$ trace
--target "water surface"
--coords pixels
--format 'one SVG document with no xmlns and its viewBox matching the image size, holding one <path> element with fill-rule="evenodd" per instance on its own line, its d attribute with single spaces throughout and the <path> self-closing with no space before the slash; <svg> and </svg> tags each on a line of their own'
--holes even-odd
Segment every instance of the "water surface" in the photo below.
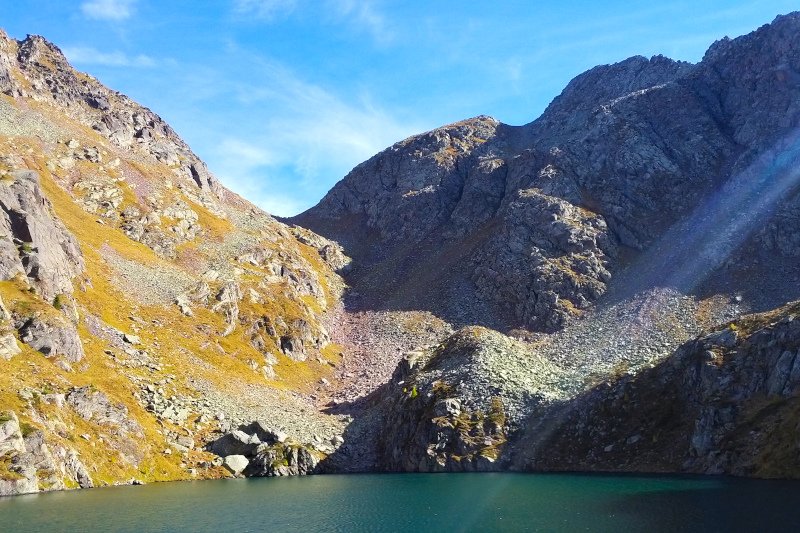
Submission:
<svg viewBox="0 0 800 533">
<path fill-rule="evenodd" d="M 166 483 L 135 487 L 118 487 L 24 496 L 0 499 L 0 531 L 18 532 L 39 531 L 213 531 L 218 533 L 245 531 L 397 531 L 413 533 L 435 531 L 800 531 L 800 482 L 714 478 L 501 473 L 497 474 L 426 474 L 329 476 Z"/>
</svg>

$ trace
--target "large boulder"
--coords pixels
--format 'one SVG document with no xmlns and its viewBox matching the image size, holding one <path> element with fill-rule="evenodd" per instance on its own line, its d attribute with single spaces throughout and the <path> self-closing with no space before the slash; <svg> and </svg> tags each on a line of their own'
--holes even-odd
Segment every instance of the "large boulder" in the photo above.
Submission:
<svg viewBox="0 0 800 533">
<path fill-rule="evenodd" d="M 129 416 L 128 408 L 123 404 L 114 404 L 107 395 L 91 386 L 85 386 L 72 389 L 66 396 L 66 404 L 72 408 L 82 418 L 87 421 L 91 421 L 96 424 L 114 427 L 121 436 L 140 437 L 144 434 L 142 427 L 134 419 Z"/>
<path fill-rule="evenodd" d="M 0 334 L 0 359 L 10 360 L 15 355 L 21 352 L 21 349 L 15 336 L 11 333 Z"/>
<path fill-rule="evenodd" d="M 312 451 L 309 447 L 296 444 L 276 444 L 271 446 L 267 445 L 262 445 L 251 460 L 245 472 L 248 477 L 263 477 L 308 475 L 314 473 L 320 459 L 318 452 Z"/>
<path fill-rule="evenodd" d="M 209 444 L 208 448 L 212 452 L 220 456 L 225 457 L 231 455 L 252 455 L 261 443 L 261 441 L 258 436 L 249 434 L 238 429 L 226 434 Z"/>
<path fill-rule="evenodd" d="M 42 315 L 29 318 L 23 322 L 19 330 L 21 341 L 48 357 L 61 356 L 69 362 L 78 362 L 83 358 L 84 354 L 82 342 L 74 325 L 62 316 L 58 315 Z"/>
<path fill-rule="evenodd" d="M 282 443 L 286 441 L 288 437 L 286 433 L 276 429 L 266 421 L 260 420 L 253 422 L 244 428 L 244 431 L 250 434 L 257 436 L 260 441 L 268 443 Z"/>
<path fill-rule="evenodd" d="M 25 448 L 24 440 L 21 434 L 19 422 L 18 418 L 14 412 L 5 412 L 0 414 L 0 456 L 15 453 L 23 452 Z"/>
<path fill-rule="evenodd" d="M 56 216 L 39 183 L 39 175 L 34 171 L 18 170 L 10 173 L 11 179 L 0 180 L 0 279 L 10 279 L 18 275 L 24 275 L 45 301 L 52 302 L 59 294 L 69 294 L 73 293 L 72 278 L 84 270 L 83 258 L 77 241 Z"/>
<path fill-rule="evenodd" d="M 248 467 L 249 461 L 244 455 L 235 454 L 237 455 L 230 455 L 226 456 L 223 462 L 223 466 L 230 471 L 233 475 L 238 475 L 244 471 Z"/>
</svg>

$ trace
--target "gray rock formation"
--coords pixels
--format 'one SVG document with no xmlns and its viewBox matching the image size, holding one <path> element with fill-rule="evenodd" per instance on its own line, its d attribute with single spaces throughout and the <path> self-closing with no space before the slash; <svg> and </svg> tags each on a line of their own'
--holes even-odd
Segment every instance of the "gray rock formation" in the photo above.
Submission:
<svg viewBox="0 0 800 533">
<path fill-rule="evenodd" d="M 249 434 L 239 430 L 235 430 L 223 436 L 209 444 L 209 450 L 217 455 L 224 457 L 232 455 L 252 456 L 262 441 L 254 434 Z"/>
<path fill-rule="evenodd" d="M 71 294 L 73 290 L 72 279 L 84 270 L 83 259 L 76 239 L 55 215 L 41 188 L 38 175 L 31 171 L 14 171 L 9 174 L 10 179 L 0 180 L 0 265 L 0 279 L 11 279 L 18 275 L 23 275 L 44 299 L 52 302 L 59 294 Z"/>
<path fill-rule="evenodd" d="M 461 323 L 480 323 L 505 328 L 520 326 L 545 331 L 557 329 L 578 315 L 606 292 L 612 276 L 653 245 L 675 247 L 675 261 L 681 261 L 680 242 L 656 243 L 666 231 L 696 209 L 714 205 L 720 190 L 742 200 L 733 206 L 740 219 L 754 218 L 733 236 L 725 234 L 726 223 L 705 220 L 703 231 L 730 240 L 736 245 L 719 253 L 728 257 L 705 274 L 729 277 L 724 269 L 752 267 L 769 276 L 769 264 L 793 258 L 796 213 L 800 198 L 795 191 L 774 188 L 790 179 L 791 157 L 797 140 L 792 135 L 800 120 L 800 52 L 800 15 L 793 12 L 743 37 L 716 42 L 695 66 L 661 57 L 634 57 L 617 64 L 597 67 L 574 79 L 537 120 L 523 127 L 508 127 L 486 116 L 468 120 L 401 141 L 357 167 L 332 189 L 317 206 L 292 220 L 342 243 L 356 265 L 348 279 L 369 306 L 385 308 L 424 308 Z M 735 179 L 759 158 L 765 159 L 760 172 L 782 177 L 759 185 L 757 174 L 745 180 Z M 786 301 L 784 291 L 754 295 L 772 307 Z M 663 268 L 642 282 L 645 289 L 665 278 Z M 698 289 L 698 281 L 674 280 L 684 290 Z M 756 212 L 747 211 L 768 199 L 772 204 Z M 747 290 L 745 283 L 729 289 Z"/>
<path fill-rule="evenodd" d="M 224 459 L 222 464 L 234 475 L 242 474 L 248 477 L 265 477 L 306 475 L 315 473 L 320 460 L 325 455 L 310 444 L 300 444 L 288 438 L 286 434 L 271 428 L 264 421 L 256 421 L 223 435 L 207 445 L 208 450 Z"/>
<path fill-rule="evenodd" d="M 767 477 L 796 477 L 800 471 L 794 438 L 797 422 L 796 395 L 800 388 L 800 326 L 796 318 L 800 308 L 796 303 L 775 312 L 750 316 L 687 343 L 661 364 L 633 376 L 625 376 L 615 382 L 600 385 L 573 400 L 549 423 L 547 432 L 531 421 L 530 430 L 519 440 L 516 468 L 568 470 L 670 471 Z"/>
<path fill-rule="evenodd" d="M 30 171 L 12 171 L 7 178 L 0 181 L 0 279 L 7 280 L 19 278 L 47 302 L 58 308 L 72 309 L 70 296 L 73 292 L 73 279 L 84 271 L 84 262 L 77 240 L 56 216 L 49 201 L 45 198 L 37 173 Z M 63 313 L 11 313 L 3 307 L 3 317 L 6 327 L 2 340 L 3 352 L 9 357 L 20 351 L 10 330 L 10 318 L 19 332 L 20 340 L 48 356 L 62 355 L 68 362 L 78 362 L 83 356 L 83 348 L 74 323 Z"/>
<path fill-rule="evenodd" d="M 507 306 L 509 314 L 521 318 L 524 323 L 537 329 L 552 331 L 565 325 L 569 319 L 578 316 L 604 293 L 611 276 L 606 267 L 615 255 L 615 246 L 602 217 L 558 198 L 544 195 L 537 189 L 518 190 L 516 199 L 509 204 L 500 226 L 474 258 L 475 269 L 472 278 L 480 296 L 502 308 Z"/>
<path fill-rule="evenodd" d="M 222 336 L 226 336 L 233 332 L 238 322 L 239 310 L 238 303 L 242 298 L 241 288 L 237 282 L 229 281 L 224 284 L 216 296 L 217 303 L 212 306 L 213 311 L 221 313 L 225 318 L 227 326 Z"/>
<path fill-rule="evenodd" d="M 46 316 L 36 316 L 24 319 L 19 328 L 20 340 L 48 357 L 62 356 L 66 360 L 73 363 L 81 360 L 84 355 L 83 347 L 74 324 L 58 315 L 50 315 Z"/>
<path fill-rule="evenodd" d="M 3 413 L 2 420 L 0 424 L 0 454 L 5 455 L 14 452 L 22 452 L 25 448 L 23 438 L 20 431 L 19 421 L 15 413 L 11 412 L 9 413 Z"/>
<path fill-rule="evenodd" d="M 224 458 L 223 466 L 229 470 L 232 474 L 237 475 L 241 474 L 247 467 L 250 461 L 243 455 L 229 455 Z"/>
<path fill-rule="evenodd" d="M 265 477 L 307 475 L 314 473 L 319 462 L 319 455 L 307 447 L 295 444 L 275 444 L 270 446 L 262 445 L 256 452 L 244 473 L 249 477 Z"/>
<path fill-rule="evenodd" d="M 121 404 L 115 404 L 111 402 L 105 393 L 96 390 L 90 386 L 72 389 L 66 396 L 66 403 L 84 420 L 90 420 L 98 424 L 114 427 L 120 434 L 132 437 L 139 437 L 143 436 L 143 431 L 137 422 L 129 417 L 127 408 Z"/>
<path fill-rule="evenodd" d="M 344 272 L 348 271 L 352 260 L 344 254 L 342 246 L 338 243 L 325 238 L 299 226 L 291 226 L 292 233 L 298 241 L 317 250 L 323 260 L 334 270 L 338 272 Z"/>
<path fill-rule="evenodd" d="M 80 460 L 74 450 L 67 450 L 59 445 L 53 452 L 46 442 L 43 433 L 40 429 L 21 423 L 14 412 L 0 413 L 0 467 L 3 471 L 0 477 L 0 496 L 4 496 L 65 489 L 65 480 L 83 487 L 92 487 L 93 484 L 86 468 Z"/>
<path fill-rule="evenodd" d="M 13 332 L 14 327 L 11 314 L 5 306 L 4 302 L 0 298 L 0 358 L 7 360 L 20 353 L 21 349 Z"/>
</svg>

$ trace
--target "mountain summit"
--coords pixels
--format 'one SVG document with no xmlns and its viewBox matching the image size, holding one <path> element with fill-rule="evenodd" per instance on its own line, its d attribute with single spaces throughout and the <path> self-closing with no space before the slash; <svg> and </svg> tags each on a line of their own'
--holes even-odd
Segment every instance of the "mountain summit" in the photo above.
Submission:
<svg viewBox="0 0 800 533">
<path fill-rule="evenodd" d="M 637 282 L 640 289 L 666 281 L 680 289 L 704 294 L 725 279 L 727 292 L 751 292 L 751 276 L 738 276 L 745 269 L 774 280 L 775 268 L 791 267 L 797 251 L 795 216 L 799 202 L 791 183 L 782 191 L 770 191 L 738 178 L 762 157 L 784 153 L 788 158 L 800 118 L 800 62 L 799 15 L 790 13 L 746 36 L 716 42 L 696 66 L 662 57 L 634 57 L 613 65 L 599 66 L 575 78 L 536 121 L 521 127 L 508 126 L 484 116 L 443 127 L 399 142 L 354 169 L 316 206 L 293 220 L 344 244 L 356 263 L 350 282 L 375 305 L 391 308 L 427 308 L 462 323 L 480 323 L 495 327 L 553 331 L 578 318 L 613 286 Z M 717 263 L 698 280 L 668 280 L 669 271 L 637 272 L 637 260 L 657 247 L 672 247 L 670 261 L 684 261 L 678 254 L 704 253 L 703 249 L 677 250 L 689 242 L 658 242 L 699 209 L 730 220 L 697 222 L 696 232 L 725 232 L 725 224 L 754 215 L 750 210 L 772 192 L 779 197 L 744 226 L 736 248 L 720 252 Z M 765 308 L 798 295 L 796 283 L 752 290 L 756 307 Z M 713 213 L 714 205 L 736 194 L 735 213 Z M 792 169 L 789 160 L 768 171 L 778 173 Z M 640 274 L 652 278 L 645 283 L 629 279 Z M 614 282 L 629 267 L 634 271 Z"/>
<path fill-rule="evenodd" d="M 334 271 L 346 262 L 339 246 L 307 231 L 288 227 L 223 187 L 175 132 L 154 113 L 72 68 L 58 48 L 37 35 L 18 41 L 0 33 L 0 281 L 3 371 L 0 376 L 1 433 L 0 494 L 125 482 L 222 476 L 222 459 L 201 449 L 221 430 L 269 417 L 269 431 L 289 434 L 293 444 L 310 443 L 314 435 L 328 443 L 344 424 L 341 418 L 301 414 L 316 411 L 307 394 L 315 382 L 331 372 L 328 358 L 336 359 L 322 315 L 337 302 L 343 284 Z M 265 454 L 284 449 L 280 442 Z"/>
</svg>

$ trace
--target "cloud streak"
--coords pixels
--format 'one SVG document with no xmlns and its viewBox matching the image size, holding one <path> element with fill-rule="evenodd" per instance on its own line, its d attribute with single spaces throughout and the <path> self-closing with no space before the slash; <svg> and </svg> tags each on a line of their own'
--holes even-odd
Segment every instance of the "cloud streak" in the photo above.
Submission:
<svg viewBox="0 0 800 533">
<path fill-rule="evenodd" d="M 330 0 L 325 4 L 335 19 L 367 33 L 379 44 L 387 44 L 395 40 L 395 32 L 390 27 L 386 17 L 378 8 L 375 2 L 368 0 Z"/>
<path fill-rule="evenodd" d="M 311 199 L 318 199 L 354 166 L 395 142 L 426 128 L 418 122 L 402 120 L 373 102 L 368 91 L 347 100 L 315 84 L 303 80 L 283 64 L 255 56 L 239 55 L 261 75 L 254 83 L 233 82 L 232 77 L 220 72 L 212 79 L 221 92 L 207 97 L 214 100 L 226 99 L 249 118 L 234 129 L 227 128 L 204 156 L 211 168 L 226 185 L 257 203 L 271 213 L 283 216 L 293 215 L 311 206 Z"/>
<path fill-rule="evenodd" d="M 235 0 L 233 4 L 233 10 L 235 14 L 242 16 L 251 16 L 263 20 L 271 21 L 282 16 L 290 14 L 297 7 L 297 0 Z"/>
<path fill-rule="evenodd" d="M 148 68 L 156 66 L 156 61 L 147 55 L 139 54 L 134 56 L 130 56 L 120 51 L 104 52 L 91 47 L 67 47 L 63 48 L 63 52 L 70 62 L 75 64 L 107 66 L 116 67 L 131 67 Z"/>
<path fill-rule="evenodd" d="M 89 0 L 81 3 L 80 8 L 82 13 L 90 19 L 116 21 L 121 21 L 130 18 L 133 14 L 136 0 Z"/>
<path fill-rule="evenodd" d="M 369 35 L 378 45 L 385 45 L 395 41 L 396 33 L 389 23 L 389 18 L 382 13 L 377 3 L 372 0 L 326 0 L 315 3 L 302 3 L 297 0 L 234 0 L 232 6 L 233 14 L 239 18 L 250 17 L 263 22 L 272 23 L 290 16 L 309 19 L 322 19 L 325 23 L 345 26 L 352 31 Z"/>
</svg>

